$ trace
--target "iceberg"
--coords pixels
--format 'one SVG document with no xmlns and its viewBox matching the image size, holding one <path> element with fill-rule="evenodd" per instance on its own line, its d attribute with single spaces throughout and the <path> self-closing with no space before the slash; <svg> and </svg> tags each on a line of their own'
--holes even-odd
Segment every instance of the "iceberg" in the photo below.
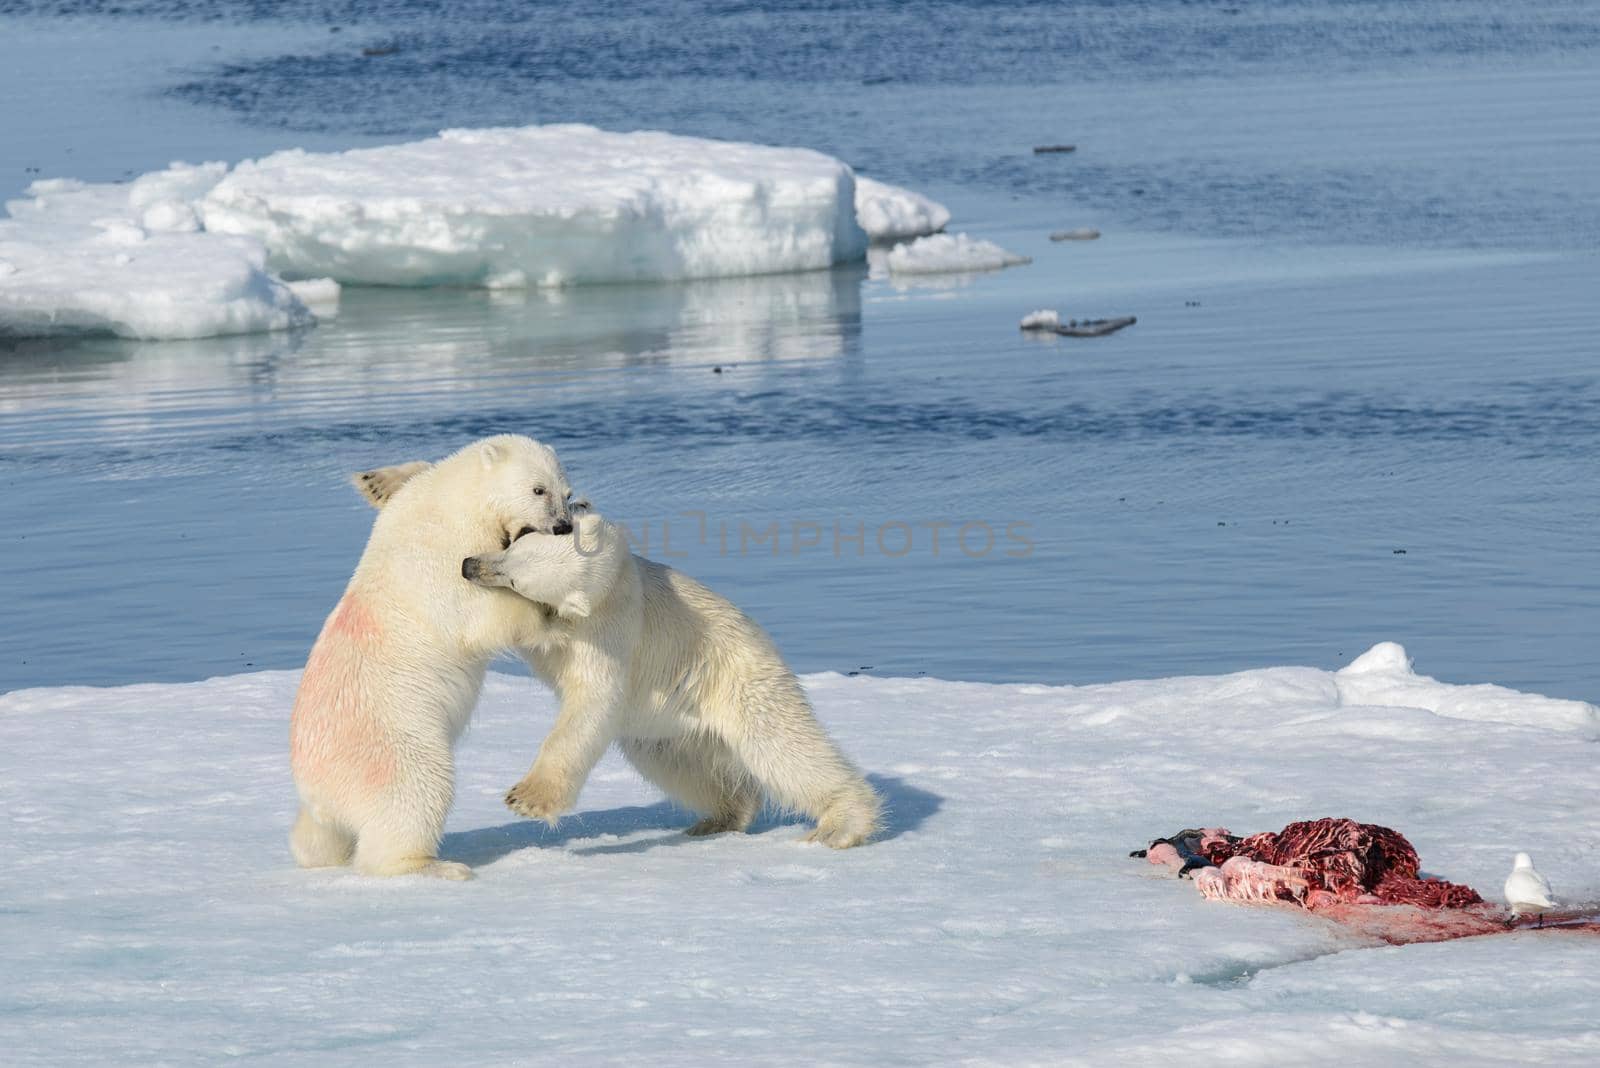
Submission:
<svg viewBox="0 0 1600 1068">
<path fill-rule="evenodd" d="M 482 286 L 500 288 L 691 279 L 817 269 L 863 258 L 868 237 L 856 220 L 854 174 L 843 162 L 815 151 L 690 138 L 659 132 L 615 133 L 577 124 L 517 128 L 457 129 L 414 143 L 330 153 L 289 150 L 241 164 L 208 191 L 199 206 L 207 231 L 257 238 L 269 248 L 269 264 L 287 277 L 327 276 L 345 284 Z"/>
</svg>

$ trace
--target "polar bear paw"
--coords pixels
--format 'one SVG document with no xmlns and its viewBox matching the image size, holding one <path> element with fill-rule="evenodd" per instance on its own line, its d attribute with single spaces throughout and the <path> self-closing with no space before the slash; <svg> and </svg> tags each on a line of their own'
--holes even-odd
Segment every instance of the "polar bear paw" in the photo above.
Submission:
<svg viewBox="0 0 1600 1068">
<path fill-rule="evenodd" d="M 684 833 L 691 837 L 702 837 L 744 831 L 750 822 L 749 818 L 736 814 L 722 814 L 703 818 L 686 829 Z"/>
<path fill-rule="evenodd" d="M 466 881 L 474 878 L 474 871 L 466 864 L 422 856 L 385 856 L 375 858 L 369 855 L 357 857 L 355 866 L 360 873 L 367 876 L 392 877 L 416 875 L 453 881 Z"/>
<path fill-rule="evenodd" d="M 515 813 L 529 819 L 539 820 L 553 826 L 557 823 L 559 816 L 570 809 L 574 800 L 565 785 L 531 774 L 510 789 L 505 798 L 506 805 Z"/>
<path fill-rule="evenodd" d="M 824 810 L 814 830 L 803 839 L 808 842 L 816 842 L 834 849 L 846 849 L 861 845 L 869 841 L 880 829 L 881 803 L 871 789 L 862 784 L 859 789 L 847 791 Z"/>
<path fill-rule="evenodd" d="M 423 866 L 416 874 L 453 881 L 467 881 L 474 878 L 474 874 L 471 868 L 465 864 L 451 861 L 434 860 Z"/>
</svg>

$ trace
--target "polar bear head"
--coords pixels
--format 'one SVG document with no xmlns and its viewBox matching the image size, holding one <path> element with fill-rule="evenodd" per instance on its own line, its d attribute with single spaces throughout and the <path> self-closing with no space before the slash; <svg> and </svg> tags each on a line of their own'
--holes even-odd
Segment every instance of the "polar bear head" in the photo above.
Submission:
<svg viewBox="0 0 1600 1068">
<path fill-rule="evenodd" d="M 355 473 L 351 479 L 372 506 L 389 514 L 395 511 L 422 511 L 438 518 L 442 510 L 461 517 L 471 514 L 503 549 L 525 533 L 567 534 L 572 532 L 572 488 L 555 451 L 534 439 L 518 435 L 499 435 L 478 441 L 436 463 L 416 461 Z"/>
<path fill-rule="evenodd" d="M 585 618 L 604 600 L 625 570 L 630 554 L 623 531 L 596 514 L 590 513 L 577 516 L 571 537 L 531 535 L 517 538 L 508 549 L 469 557 L 461 561 L 461 575 L 480 587 L 509 589 L 529 601 L 552 605 L 562 617 Z"/>
</svg>

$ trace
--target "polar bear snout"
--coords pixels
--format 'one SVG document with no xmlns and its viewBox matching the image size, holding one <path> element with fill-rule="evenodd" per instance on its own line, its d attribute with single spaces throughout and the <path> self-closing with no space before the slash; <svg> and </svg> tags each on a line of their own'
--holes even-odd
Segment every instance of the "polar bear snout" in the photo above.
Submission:
<svg viewBox="0 0 1600 1068">
<path fill-rule="evenodd" d="M 571 534 L 573 530 L 573 525 L 569 520 L 563 519 L 556 522 L 553 527 L 551 533 L 558 536 Z"/>
<path fill-rule="evenodd" d="M 505 581 L 503 575 L 491 558 L 479 556 L 463 558 L 461 572 L 463 578 L 479 585 L 503 585 Z"/>
</svg>

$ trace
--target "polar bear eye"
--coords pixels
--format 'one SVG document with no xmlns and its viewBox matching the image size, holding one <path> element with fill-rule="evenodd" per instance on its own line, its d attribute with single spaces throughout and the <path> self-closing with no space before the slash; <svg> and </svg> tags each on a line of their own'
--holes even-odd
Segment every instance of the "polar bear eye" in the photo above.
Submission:
<svg viewBox="0 0 1600 1068">
<path fill-rule="evenodd" d="M 534 487 L 532 492 L 536 496 L 544 496 L 546 492 L 545 487 Z"/>
</svg>

